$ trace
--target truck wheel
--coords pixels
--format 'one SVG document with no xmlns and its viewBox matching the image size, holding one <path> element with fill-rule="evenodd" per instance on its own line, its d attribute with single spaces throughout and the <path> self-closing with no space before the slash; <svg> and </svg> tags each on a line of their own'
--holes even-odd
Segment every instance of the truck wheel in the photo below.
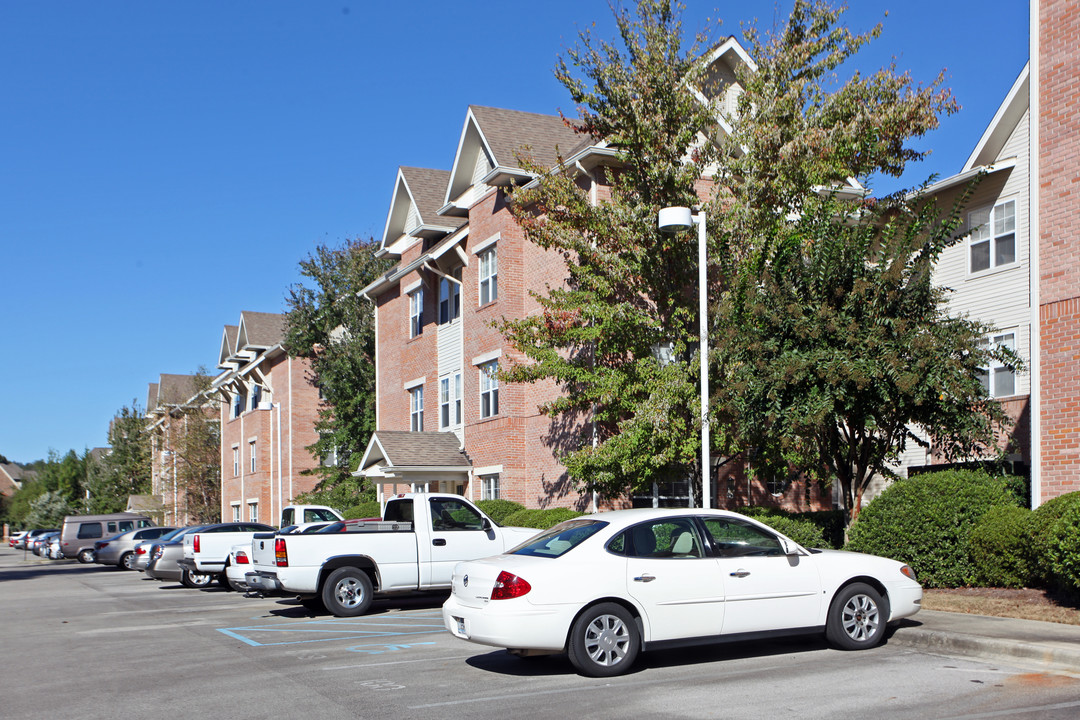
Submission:
<svg viewBox="0 0 1080 720">
<path fill-rule="evenodd" d="M 352 567 L 342 567 L 332 572 L 324 584 L 322 590 L 323 604 L 330 613 L 339 617 L 350 617 L 365 614 L 373 601 L 373 587 L 369 576 L 362 570 Z"/>
</svg>

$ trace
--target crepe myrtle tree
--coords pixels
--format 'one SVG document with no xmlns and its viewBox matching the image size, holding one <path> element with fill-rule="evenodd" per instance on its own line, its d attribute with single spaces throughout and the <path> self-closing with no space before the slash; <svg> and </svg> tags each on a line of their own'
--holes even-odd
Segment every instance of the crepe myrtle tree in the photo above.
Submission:
<svg viewBox="0 0 1080 720">
<path fill-rule="evenodd" d="M 655 482 L 686 478 L 695 472 L 700 448 L 697 377 L 696 240 L 688 234 L 664 235 L 657 230 L 657 208 L 698 203 L 697 184 L 715 157 L 715 147 L 701 140 L 713 121 L 710 108 L 696 99 L 693 88 L 706 88 L 707 78 L 700 50 L 708 44 L 708 31 L 686 42 L 677 5 L 663 0 L 641 0 L 633 11 L 615 6 L 618 41 L 595 40 L 587 30 L 556 64 L 555 75 L 568 91 L 581 117 L 563 120 L 585 139 L 606 141 L 618 154 L 610 166 L 594 171 L 608 198 L 597 205 L 575 173 L 534 166 L 524 152 L 519 160 L 537 173 L 536 183 L 509 191 L 510 206 L 528 241 L 561 254 L 566 262 L 566 283 L 535 294 L 541 313 L 497 322 L 497 327 L 524 358 L 501 369 L 503 378 L 511 382 L 554 381 L 564 392 L 541 408 L 561 432 L 561 457 L 576 488 L 610 498 L 649 488 Z"/>
<path fill-rule="evenodd" d="M 306 449 L 323 461 L 317 468 L 303 472 L 321 477 L 315 494 L 305 494 L 301 500 L 353 505 L 361 501 L 364 488 L 351 474 L 375 428 L 375 361 L 374 307 L 371 302 L 359 296 L 359 291 L 393 266 L 389 259 L 375 257 L 377 243 L 369 240 L 347 240 L 341 247 L 318 246 L 313 253 L 300 262 L 300 274 L 312 283 L 291 285 L 287 301 L 285 348 L 291 356 L 309 358 L 311 365 L 310 382 L 320 389 L 322 401 L 316 426 L 320 438 Z"/>
<path fill-rule="evenodd" d="M 746 33 L 757 68 L 739 75 L 744 90 L 723 151 L 725 158 L 709 208 L 718 219 L 711 259 L 721 280 L 714 289 L 712 377 L 716 378 L 712 417 L 729 454 L 753 448 L 755 470 L 769 474 L 797 470 L 810 478 L 839 483 L 843 505 L 853 520 L 874 474 L 887 476 L 909 443 L 928 444 L 945 458 L 964 459 L 996 453 L 995 431 L 1007 421 L 999 404 L 987 397 L 978 375 L 993 360 L 1019 367 L 1019 360 L 1009 351 L 979 346 L 989 327 L 948 313 L 947 290 L 932 284 L 932 269 L 944 250 L 960 240 L 961 213 L 971 188 L 951 207 L 942 209 L 916 189 L 873 200 L 862 196 L 877 176 L 900 176 L 909 163 L 925 156 L 908 143 L 937 126 L 939 117 L 958 108 L 940 77 L 925 87 L 889 66 L 867 77 L 856 72 L 843 83 L 836 79 L 844 63 L 882 30 L 880 24 L 865 34 L 854 34 L 839 22 L 843 11 L 822 2 L 798 0 L 788 21 L 763 40 L 753 28 Z"/>
</svg>

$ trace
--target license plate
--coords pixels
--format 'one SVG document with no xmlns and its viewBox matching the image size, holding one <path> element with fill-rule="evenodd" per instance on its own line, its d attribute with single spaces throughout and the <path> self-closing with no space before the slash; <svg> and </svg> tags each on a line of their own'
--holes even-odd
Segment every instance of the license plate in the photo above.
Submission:
<svg viewBox="0 0 1080 720">
<path fill-rule="evenodd" d="M 465 623 L 463 618 L 457 617 L 455 615 L 454 619 L 457 624 L 458 633 L 462 635 L 466 635 L 465 627 Z"/>
</svg>

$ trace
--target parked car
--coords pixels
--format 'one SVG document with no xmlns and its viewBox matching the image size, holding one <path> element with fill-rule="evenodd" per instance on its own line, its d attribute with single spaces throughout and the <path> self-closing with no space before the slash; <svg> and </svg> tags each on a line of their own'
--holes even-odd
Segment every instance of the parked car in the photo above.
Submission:
<svg viewBox="0 0 1080 720">
<path fill-rule="evenodd" d="M 444 624 L 452 634 L 467 641 L 503 648 L 522 656 L 565 652 L 582 675 L 605 677 L 627 672 L 642 649 L 822 631 L 834 646 L 850 650 L 873 647 L 882 640 L 887 623 L 913 615 L 920 609 L 922 590 L 909 566 L 891 559 L 840 551 L 807 549 L 757 521 L 726 511 L 636 509 L 582 516 L 558 525 L 502 555 L 458 564 L 453 573 L 452 594 L 443 607 Z"/>
<path fill-rule="evenodd" d="M 145 570 L 149 562 L 151 552 L 153 545 L 168 542 L 180 534 L 191 528 L 176 528 L 157 538 L 137 542 L 133 550 L 134 556 L 133 565 L 132 569 L 136 570 L 141 572 Z"/>
<path fill-rule="evenodd" d="M 48 548 L 47 557 L 51 559 L 58 560 L 64 558 L 61 549 L 60 533 L 57 533 L 50 539 Z"/>
<path fill-rule="evenodd" d="M 153 520 L 146 516 L 127 512 L 95 515 L 73 516 L 65 516 L 61 530 L 61 546 L 64 557 L 74 557 L 83 563 L 94 562 L 94 544 L 98 540 L 131 530 L 154 526 Z"/>
<path fill-rule="evenodd" d="M 183 536 L 189 533 L 198 531 L 208 526 L 199 525 L 186 528 L 166 542 L 155 543 L 150 550 L 150 557 L 145 572 L 147 576 L 155 579 L 181 581 L 181 569 L 178 564 L 179 560 L 183 559 Z M 210 581 L 209 575 L 205 584 Z"/>
<path fill-rule="evenodd" d="M 55 531 L 55 529 L 44 528 L 46 529 L 37 528 L 28 530 L 16 543 L 13 547 L 33 552 L 33 544 L 39 536 Z"/>
<path fill-rule="evenodd" d="M 94 543 L 94 561 L 99 564 L 114 565 L 124 569 L 134 569 L 134 562 L 136 558 L 134 551 L 136 545 L 142 541 L 156 539 L 177 528 L 160 526 L 127 531 Z"/>
<path fill-rule="evenodd" d="M 58 530 L 52 530 L 36 536 L 30 541 L 29 550 L 34 554 L 40 557 L 47 557 L 46 552 L 52 539 L 60 534 Z"/>
<path fill-rule="evenodd" d="M 182 572 L 180 579 L 181 583 L 188 587 L 204 587 L 215 578 L 226 588 L 230 587 L 225 571 L 230 559 L 229 555 L 232 547 L 239 544 L 250 544 L 253 534 L 263 532 L 275 532 L 274 528 L 263 524 L 247 522 L 233 522 L 209 525 L 197 532 L 185 535 L 183 539 L 184 557 L 178 562 Z"/>
<path fill-rule="evenodd" d="M 19 531 L 9 536 L 9 547 L 18 548 L 22 547 L 21 543 L 25 538 L 29 531 Z"/>
</svg>

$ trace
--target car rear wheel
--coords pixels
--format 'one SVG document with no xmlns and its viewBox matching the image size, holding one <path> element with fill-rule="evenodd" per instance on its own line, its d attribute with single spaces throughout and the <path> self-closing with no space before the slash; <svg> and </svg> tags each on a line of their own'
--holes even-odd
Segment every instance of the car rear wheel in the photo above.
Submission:
<svg viewBox="0 0 1080 720">
<path fill-rule="evenodd" d="M 186 587 L 194 589 L 207 587 L 213 579 L 212 574 L 190 572 L 185 567 L 181 572 L 180 583 Z"/>
<path fill-rule="evenodd" d="M 93 550 L 87 549 L 83 549 L 77 554 L 77 558 L 80 563 L 86 564 L 90 563 L 94 561 L 94 554 Z"/>
<path fill-rule="evenodd" d="M 572 628 L 568 645 L 569 658 L 574 667 L 583 675 L 594 677 L 609 677 L 625 673 L 634 662 L 640 650 L 640 636 L 636 622 L 630 613 L 623 607 L 614 603 L 602 603 L 588 609 L 578 617 Z"/>
<path fill-rule="evenodd" d="M 835 597 L 830 608 L 826 626 L 826 637 L 833 646 L 845 650 L 857 650 L 873 647 L 880 643 L 883 638 L 888 618 L 888 608 L 881 596 L 873 587 L 863 583 L 854 583 L 843 588 Z"/>
<path fill-rule="evenodd" d="M 373 587 L 370 577 L 362 570 L 352 567 L 342 567 L 332 572 L 323 585 L 322 594 L 323 605 L 332 614 L 339 617 L 350 617 L 365 614 L 373 601 Z"/>
<path fill-rule="evenodd" d="M 129 552 L 123 554 L 118 565 L 127 570 L 134 570 L 136 558 L 134 553 Z"/>
</svg>

